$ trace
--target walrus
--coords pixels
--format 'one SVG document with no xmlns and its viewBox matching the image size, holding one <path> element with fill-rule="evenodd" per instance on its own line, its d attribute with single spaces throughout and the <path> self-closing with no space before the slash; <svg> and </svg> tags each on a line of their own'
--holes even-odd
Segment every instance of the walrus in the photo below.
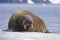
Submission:
<svg viewBox="0 0 60 40">
<path fill-rule="evenodd" d="M 43 20 L 39 17 L 35 15 L 31 12 L 26 10 L 18 10 L 20 11 L 16 11 L 11 17 L 8 23 L 8 29 L 9 31 L 20 32 L 36 32 L 49 33 L 49 31 L 48 31 L 46 26 Z"/>
</svg>

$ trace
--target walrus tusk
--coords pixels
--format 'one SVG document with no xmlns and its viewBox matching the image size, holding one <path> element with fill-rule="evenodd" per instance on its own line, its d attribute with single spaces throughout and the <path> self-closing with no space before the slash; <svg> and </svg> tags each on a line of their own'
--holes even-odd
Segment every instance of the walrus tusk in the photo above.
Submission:
<svg viewBox="0 0 60 40">
<path fill-rule="evenodd" d="M 33 28 L 33 25 L 30 26 Z"/>
<path fill-rule="evenodd" d="M 24 29 L 26 29 L 26 26 L 24 26 Z"/>
</svg>

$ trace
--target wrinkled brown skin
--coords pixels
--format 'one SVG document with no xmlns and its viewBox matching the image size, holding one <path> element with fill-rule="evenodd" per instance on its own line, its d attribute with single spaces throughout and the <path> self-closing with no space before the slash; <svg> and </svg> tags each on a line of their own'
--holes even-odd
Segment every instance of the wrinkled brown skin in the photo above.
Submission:
<svg viewBox="0 0 60 40">
<path fill-rule="evenodd" d="M 27 31 L 27 32 L 42 32 L 42 33 L 49 33 L 49 31 L 47 29 L 45 25 L 45 24 L 42 19 L 30 12 L 25 10 L 20 10 L 16 12 L 11 17 L 8 24 L 8 29 L 9 31 L 15 31 L 13 29 L 15 27 L 15 25 L 17 25 L 16 27 L 17 29 L 21 29 L 22 28 L 22 30 L 21 31 Z M 22 22 L 19 22 L 19 24 L 20 26 L 18 27 L 18 25 L 17 24 L 16 21 L 21 20 L 16 17 L 21 16 L 21 15 L 29 15 L 32 16 L 32 18 L 34 22 L 34 24 L 33 24 L 33 28 L 31 28 L 31 27 L 27 28 L 26 30 L 23 28 L 23 25 L 21 24 Z M 18 27 L 18 28 L 17 27 Z M 17 31 L 18 31 L 18 30 Z"/>
</svg>

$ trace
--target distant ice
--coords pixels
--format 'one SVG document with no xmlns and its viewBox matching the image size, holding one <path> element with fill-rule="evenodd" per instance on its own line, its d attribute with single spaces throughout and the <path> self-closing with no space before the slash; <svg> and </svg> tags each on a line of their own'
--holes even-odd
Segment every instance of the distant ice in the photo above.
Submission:
<svg viewBox="0 0 60 40">
<path fill-rule="evenodd" d="M 60 0 L 48 0 L 50 1 L 54 4 L 60 4 Z"/>
<path fill-rule="evenodd" d="M 35 3 L 31 0 L 27 0 L 29 1 L 26 3 L 30 4 L 34 4 Z"/>
</svg>

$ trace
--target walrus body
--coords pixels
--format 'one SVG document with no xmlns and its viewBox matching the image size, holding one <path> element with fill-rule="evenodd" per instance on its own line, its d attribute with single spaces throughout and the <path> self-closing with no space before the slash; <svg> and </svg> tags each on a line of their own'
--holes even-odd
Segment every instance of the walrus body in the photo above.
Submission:
<svg viewBox="0 0 60 40">
<path fill-rule="evenodd" d="M 43 33 L 48 33 L 48 31 L 46 27 L 45 24 L 42 19 L 40 18 L 39 17 L 28 11 L 25 10 L 20 10 L 14 13 L 11 17 L 8 24 L 8 29 L 9 31 L 18 31 L 21 32 L 21 31 L 26 31 L 26 32 L 43 32 Z M 24 19 L 23 16 L 28 15 L 28 16 L 26 16 L 28 18 L 28 20 L 33 19 L 31 20 L 31 25 L 26 27 L 26 29 L 24 28 L 23 21 L 24 21 Z M 25 25 L 26 25 L 26 22 L 28 23 L 27 21 L 25 21 Z M 33 27 L 30 26 L 33 25 Z M 29 17 L 29 16 L 31 16 Z M 29 22 L 30 23 L 30 22 Z"/>
</svg>

